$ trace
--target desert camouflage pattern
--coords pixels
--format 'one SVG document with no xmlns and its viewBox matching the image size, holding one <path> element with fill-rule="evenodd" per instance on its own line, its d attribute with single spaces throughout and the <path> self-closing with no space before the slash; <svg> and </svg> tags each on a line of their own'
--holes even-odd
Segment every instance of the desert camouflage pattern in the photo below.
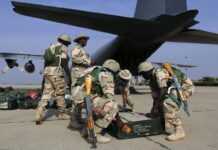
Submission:
<svg viewBox="0 0 218 150">
<path fill-rule="evenodd" d="M 64 77 L 62 76 L 54 76 L 49 75 L 45 76 L 45 81 L 44 85 L 43 94 L 40 102 L 39 103 L 39 107 L 43 107 L 44 108 L 47 104 L 49 100 L 56 100 L 57 104 L 57 106 L 61 108 L 65 108 L 64 94 L 65 84 Z"/>
<path fill-rule="evenodd" d="M 150 84 L 152 98 L 153 100 L 153 105 L 151 110 L 151 114 L 153 114 L 159 116 L 163 113 L 163 104 L 161 98 L 160 88 L 162 88 L 167 87 L 167 83 L 169 76 L 168 72 L 164 69 L 160 68 L 155 68 L 152 73 L 153 77 L 154 78 L 150 79 L 149 86 Z"/>
<path fill-rule="evenodd" d="M 169 128 L 172 128 L 174 130 L 180 128 L 182 128 L 182 122 L 179 115 L 178 114 L 181 105 L 176 102 L 180 101 L 178 95 L 177 91 L 175 90 L 176 89 L 172 90 L 168 93 L 166 93 L 167 95 L 162 104 L 161 101 L 159 105 L 163 105 L 163 110 L 165 122 L 165 127 L 168 128 L 167 130 L 169 130 Z M 157 83 L 159 88 L 163 88 L 168 86 L 167 83 L 170 78 L 169 73 L 164 69 L 160 69 L 162 68 L 158 69 L 157 69 L 155 73 L 157 81 Z M 194 91 L 194 87 L 192 82 L 188 77 L 187 79 L 183 81 L 182 85 L 183 93 L 184 94 L 186 99 L 189 99 L 192 94 Z M 158 91 L 155 92 L 158 94 Z M 159 99 L 161 100 L 160 96 Z"/>
<path fill-rule="evenodd" d="M 91 62 L 91 58 L 90 57 L 86 52 L 84 48 L 78 44 L 79 45 L 76 45 L 74 49 L 72 51 L 72 60 L 73 64 L 85 66 L 90 66 Z"/>
<path fill-rule="evenodd" d="M 73 64 L 71 72 L 71 77 L 72 87 L 76 85 L 75 84 L 77 80 L 81 75 L 82 74 L 84 73 L 84 69 L 85 71 L 89 65 L 90 67 L 91 61 L 91 59 L 82 46 L 78 45 L 76 45 L 74 49 L 72 51 L 72 64 Z"/>
<path fill-rule="evenodd" d="M 182 86 L 183 94 L 186 100 L 189 100 L 192 95 L 193 94 L 195 90 L 193 82 L 192 83 L 191 79 L 187 78 L 183 83 Z"/>
<path fill-rule="evenodd" d="M 98 81 L 103 93 L 103 95 L 99 95 L 96 93 L 92 93 L 91 95 L 93 102 L 93 107 L 94 111 L 98 117 L 95 123 L 98 127 L 105 128 L 108 126 L 115 117 L 118 111 L 118 105 L 114 100 L 114 79 L 113 75 L 109 72 L 105 71 L 103 71 L 99 73 L 98 77 Z M 82 86 L 75 86 L 72 91 L 72 97 L 74 101 L 77 105 L 80 103 L 84 102 L 85 93 L 84 89 L 84 85 L 80 85 Z M 97 87 L 92 87 L 95 88 Z"/>
<path fill-rule="evenodd" d="M 45 111 L 45 107 L 48 103 L 49 100 L 55 100 L 57 103 L 58 108 L 60 111 L 64 110 L 65 106 L 64 93 L 65 95 L 65 88 L 64 71 L 60 64 L 59 66 L 46 66 L 44 69 L 44 74 L 43 91 L 41 99 L 36 110 L 36 120 L 38 120 L 42 119 L 44 111 Z M 56 44 L 52 44 L 50 47 L 54 49 L 55 46 L 57 46 L 61 45 L 61 50 L 62 52 L 60 56 L 59 55 L 60 59 L 64 58 L 64 59 L 68 58 L 67 50 L 68 50 L 66 46 L 58 42 Z"/>
<path fill-rule="evenodd" d="M 182 122 L 179 116 L 178 117 L 178 113 L 180 109 L 180 107 L 170 98 L 166 98 L 168 99 L 165 99 L 163 103 L 164 113 L 165 122 L 165 126 L 167 129 L 168 130 L 174 130 L 176 127 L 181 126 L 182 126 Z"/>
<path fill-rule="evenodd" d="M 107 127 L 115 117 L 118 111 L 118 106 L 117 102 L 114 101 L 114 88 L 115 84 L 114 83 L 114 79 L 113 75 L 109 72 L 104 71 L 99 74 L 99 82 L 103 92 L 103 96 L 99 97 L 93 98 L 93 103 L 95 112 L 101 114 L 99 115 L 104 117 L 100 117 L 95 121 L 96 125 L 102 128 L 107 128 Z M 97 111 L 100 110 L 99 112 Z"/>
<path fill-rule="evenodd" d="M 167 72 L 168 71 L 162 68 L 158 68 L 154 70 L 154 76 L 155 76 L 158 87 L 158 88 L 162 88 L 167 87 L 167 83 L 170 77 L 169 73 Z"/>
<path fill-rule="evenodd" d="M 103 92 L 103 97 L 111 99 L 113 99 L 114 95 L 114 86 L 115 88 L 114 78 L 112 74 L 112 73 L 105 71 L 104 71 L 100 73 L 98 79 L 99 77 L 99 82 Z"/>
<path fill-rule="evenodd" d="M 115 117 L 117 114 L 119 110 L 118 109 L 118 105 L 114 100 L 102 97 L 94 97 L 93 100 L 93 106 L 94 111 L 97 115 L 98 116 L 99 116 L 97 120 L 96 119 L 95 124 L 99 127 L 103 128 L 107 128 L 112 121 Z"/>
<path fill-rule="evenodd" d="M 88 68 L 81 66 L 73 66 L 71 70 L 71 82 L 72 90 L 75 85 L 79 77 L 83 74 L 84 74 L 84 71 Z"/>
<path fill-rule="evenodd" d="M 44 68 L 44 75 L 50 75 L 63 76 L 64 74 L 63 67 L 62 69 L 60 65 L 58 66 L 48 66 Z M 60 59 L 66 59 L 68 58 L 68 54 L 67 51 L 68 53 L 68 48 L 64 45 L 58 42 L 56 43 L 51 45 L 50 48 L 52 49 L 56 49 L 54 48 L 61 45 L 61 52 L 62 52 L 60 56 L 59 55 Z"/>
</svg>

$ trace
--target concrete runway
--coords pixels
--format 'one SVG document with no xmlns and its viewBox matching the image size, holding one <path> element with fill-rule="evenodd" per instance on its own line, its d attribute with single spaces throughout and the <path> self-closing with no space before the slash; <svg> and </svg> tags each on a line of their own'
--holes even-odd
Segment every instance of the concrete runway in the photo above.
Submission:
<svg viewBox="0 0 218 150">
<path fill-rule="evenodd" d="M 197 87 L 195 93 L 190 102 L 191 117 L 186 117 L 185 112 L 181 112 L 187 136 L 184 140 L 173 143 L 165 141 L 165 135 L 161 135 L 149 137 L 145 137 L 127 140 L 118 140 L 114 137 L 111 143 L 104 145 L 97 144 L 99 150 L 218 150 L 218 88 L 212 87 Z M 27 110 L 3 111 L 0 111 L 0 150 L 75 150 L 86 150 L 90 149 L 90 145 L 85 140 L 81 138 L 78 132 L 67 129 L 68 120 L 60 121 L 53 117 L 40 126 L 36 126 L 33 121 L 34 119 L 34 110 Z M 135 102 L 137 112 L 148 112 L 151 106 L 151 96 L 148 94 L 144 95 L 132 95 L 132 98 Z M 115 96 L 120 100 L 121 96 Z"/>
</svg>

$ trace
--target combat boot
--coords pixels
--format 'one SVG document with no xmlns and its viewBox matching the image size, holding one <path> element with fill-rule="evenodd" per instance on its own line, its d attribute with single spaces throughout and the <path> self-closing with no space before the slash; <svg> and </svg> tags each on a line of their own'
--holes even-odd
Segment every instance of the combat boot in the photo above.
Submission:
<svg viewBox="0 0 218 150">
<path fill-rule="evenodd" d="M 94 128 L 96 133 L 97 142 L 101 144 L 105 144 L 110 142 L 111 140 L 111 138 L 105 136 L 101 134 L 101 133 L 103 129 L 99 127 L 95 126 Z"/>
<path fill-rule="evenodd" d="M 183 139 L 184 139 L 185 135 L 185 134 L 184 130 L 182 126 L 178 126 L 177 128 L 176 126 L 176 132 L 175 133 L 168 136 L 167 137 L 166 139 L 169 141 L 177 141 Z"/>
<path fill-rule="evenodd" d="M 73 129 L 82 129 L 83 125 L 80 123 L 79 122 L 77 118 L 75 113 L 72 113 L 71 117 L 70 118 L 70 122 L 68 128 Z"/>
<path fill-rule="evenodd" d="M 127 99 L 127 103 L 133 111 L 134 108 L 134 104 L 131 100 Z"/>
<path fill-rule="evenodd" d="M 175 129 L 173 125 L 168 122 L 165 122 L 165 133 L 169 135 L 173 134 L 174 132 L 175 134 Z"/>
<path fill-rule="evenodd" d="M 35 120 L 36 125 L 38 125 L 42 124 L 43 120 L 43 111 L 44 113 L 43 109 L 44 108 L 38 107 L 36 111 L 36 122 Z"/>
</svg>

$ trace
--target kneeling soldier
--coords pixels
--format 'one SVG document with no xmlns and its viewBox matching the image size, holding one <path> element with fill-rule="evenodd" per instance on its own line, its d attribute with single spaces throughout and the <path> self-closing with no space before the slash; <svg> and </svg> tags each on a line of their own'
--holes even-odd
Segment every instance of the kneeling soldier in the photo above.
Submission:
<svg viewBox="0 0 218 150">
<path fill-rule="evenodd" d="M 114 101 L 114 77 L 119 70 L 120 70 L 120 66 L 119 63 L 114 60 L 110 59 L 106 61 L 105 61 L 102 67 L 98 66 L 96 66 L 87 71 L 87 74 L 90 74 L 92 77 L 92 84 L 91 97 L 93 104 L 93 110 L 95 115 L 96 115 L 94 128 L 96 133 L 97 141 L 97 142 L 102 143 L 107 143 L 111 141 L 112 140 L 108 137 L 102 135 L 102 130 L 108 127 L 112 121 L 116 117 L 118 110 L 118 106 L 117 102 Z M 84 75 L 79 78 L 76 83 L 75 86 L 72 90 L 72 95 L 74 102 L 77 106 L 81 106 L 84 101 L 85 93 L 83 86 L 84 87 Z M 74 115 L 72 115 L 70 126 L 74 127 L 76 120 Z"/>
<path fill-rule="evenodd" d="M 154 99 L 153 108 L 152 110 L 157 110 L 159 116 L 162 111 L 163 111 L 164 118 L 165 124 L 165 130 L 167 134 L 171 134 L 165 138 L 170 141 L 176 141 L 185 137 L 185 133 L 183 128 L 182 126 L 182 122 L 178 114 L 179 111 L 183 101 L 179 98 L 179 94 L 178 91 L 175 86 L 172 82 L 172 76 L 169 72 L 164 66 L 159 68 L 154 68 L 152 64 L 148 62 L 144 62 L 139 65 L 139 72 L 145 79 L 150 80 L 150 85 L 152 92 L 156 95 L 152 95 Z M 194 88 L 194 87 L 190 79 L 186 77 L 184 73 L 183 73 L 179 70 L 175 68 L 173 68 L 173 70 L 182 88 L 182 93 L 186 100 L 192 95 Z M 158 97 L 155 100 L 154 96 Z"/>
</svg>

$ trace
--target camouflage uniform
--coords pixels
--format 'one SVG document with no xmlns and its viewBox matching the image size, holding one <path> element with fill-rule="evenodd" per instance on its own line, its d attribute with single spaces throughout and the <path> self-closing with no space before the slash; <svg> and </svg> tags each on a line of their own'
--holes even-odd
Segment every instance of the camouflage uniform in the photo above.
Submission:
<svg viewBox="0 0 218 150">
<path fill-rule="evenodd" d="M 91 64 L 91 59 L 89 55 L 87 54 L 85 50 L 81 45 L 77 44 L 73 50 L 72 51 L 72 67 L 71 76 L 72 86 L 74 86 L 76 82 L 76 81 L 86 68 L 87 69 Z"/>
<path fill-rule="evenodd" d="M 84 78 L 86 74 L 90 74 L 92 77 L 92 84 L 91 97 L 93 104 L 93 112 L 94 110 L 96 116 L 95 125 L 95 129 L 97 140 L 97 142 L 102 143 L 107 143 L 111 141 L 110 137 L 103 136 L 101 133 L 104 128 L 107 128 L 112 121 L 116 116 L 118 111 L 118 106 L 117 102 L 114 101 L 114 74 L 118 72 L 120 68 L 119 64 L 114 60 L 108 59 L 110 60 L 105 61 L 103 65 L 103 67 L 98 66 L 90 68 L 84 71 L 84 72 L 78 80 L 73 88 L 72 93 L 72 97 L 76 105 L 77 106 L 81 106 L 80 104 L 84 102 L 85 93 L 84 86 Z M 75 118 L 75 113 L 73 113 L 71 119 L 71 121 L 70 126 L 73 127 L 76 121 Z M 76 108 L 74 111 L 75 112 Z"/>
<path fill-rule="evenodd" d="M 182 122 L 178 114 L 179 111 L 181 106 L 181 102 L 178 97 L 177 92 L 173 86 L 171 89 L 171 86 L 169 82 L 170 80 L 170 76 L 168 72 L 168 71 L 163 68 L 157 68 L 152 70 L 152 76 L 150 80 L 150 85 L 152 92 L 152 96 L 154 99 L 154 104 L 152 109 L 160 111 L 163 111 L 165 123 L 165 130 L 168 134 L 172 134 L 167 137 L 167 140 L 174 141 L 185 137 L 185 133 L 182 126 Z M 194 90 L 193 84 L 192 84 L 191 80 L 184 76 L 184 80 L 181 80 L 181 84 L 183 89 L 183 92 L 187 99 L 191 96 Z M 173 135 L 172 133 L 171 131 L 173 131 Z"/>
<path fill-rule="evenodd" d="M 167 138 L 167 140 L 171 141 L 175 141 L 185 137 L 185 133 L 183 128 L 182 126 L 182 122 L 178 114 L 181 106 L 182 104 L 178 97 L 178 94 L 176 90 L 175 89 L 171 89 L 173 90 L 167 92 L 169 93 L 166 97 L 163 104 L 164 111 L 165 125 L 166 132 L 170 134 Z M 182 89 L 183 95 L 187 101 L 190 98 L 194 91 L 194 87 L 192 81 L 188 78 L 187 78 L 180 84 L 182 85 Z M 171 133 L 172 130 L 175 130 L 175 133 L 172 134 Z"/>
<path fill-rule="evenodd" d="M 91 97 L 93 101 L 93 108 L 97 115 L 102 116 L 96 120 L 95 123 L 98 127 L 102 128 L 106 128 L 114 118 L 116 115 L 118 111 L 117 103 L 114 100 L 114 78 L 112 74 L 106 70 L 102 68 L 97 67 L 97 69 L 100 69 L 100 72 L 93 75 L 96 76 L 93 78 L 98 79 L 93 82 L 92 94 Z M 76 85 L 73 89 L 73 99 L 74 101 L 77 105 L 84 102 L 85 92 L 83 88 L 84 84 L 80 85 L 79 86 L 77 82 Z M 78 83 L 80 79 L 83 78 L 85 77 L 82 77 L 78 79 Z M 93 67 L 93 72 L 96 68 Z"/>
<path fill-rule="evenodd" d="M 149 85 L 151 89 L 151 93 L 153 100 L 153 105 L 151 110 L 151 114 L 155 117 L 161 116 L 163 113 L 163 102 L 161 98 L 160 88 L 167 87 L 167 78 L 165 77 L 168 77 L 168 73 L 162 69 L 161 68 L 157 68 L 152 71 L 152 77 L 149 82 Z"/>
<path fill-rule="evenodd" d="M 41 122 L 43 119 L 43 114 L 45 110 L 45 108 L 48 103 L 48 101 L 52 99 L 56 101 L 59 111 L 58 117 L 61 119 L 63 119 L 65 118 L 63 112 L 62 112 L 65 108 L 65 99 L 64 101 L 65 88 L 64 69 L 61 64 L 61 60 L 67 59 L 68 57 L 67 50 L 67 46 L 64 45 L 59 42 L 55 43 L 57 44 L 53 44 L 48 48 L 51 49 L 53 51 L 56 56 L 56 60 L 52 63 L 50 64 L 46 64 L 46 60 L 45 63 L 44 74 L 43 91 L 42 95 L 41 100 L 38 105 L 36 113 L 36 124 L 41 124 Z M 56 54 L 56 52 L 57 51 L 60 53 Z"/>
</svg>

